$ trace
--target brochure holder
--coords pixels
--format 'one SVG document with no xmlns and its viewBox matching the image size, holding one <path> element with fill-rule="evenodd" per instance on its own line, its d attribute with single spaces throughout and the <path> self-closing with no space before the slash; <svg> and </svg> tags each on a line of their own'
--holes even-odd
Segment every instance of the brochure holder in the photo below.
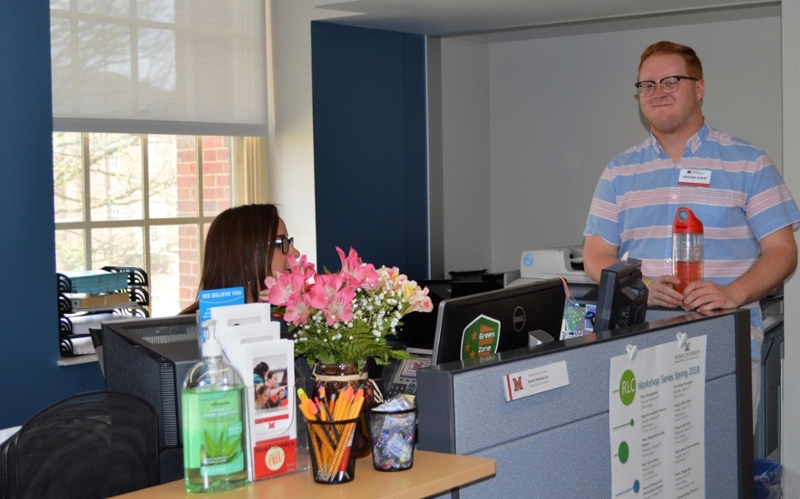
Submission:
<svg viewBox="0 0 800 499">
<path fill-rule="evenodd" d="M 250 480 L 255 481 L 309 469 L 307 442 L 303 434 L 298 440 L 298 430 L 303 431 L 297 424 L 296 379 L 294 364 L 294 341 L 280 338 L 280 323 L 271 320 L 269 303 L 253 303 L 249 304 L 217 307 L 211 309 L 212 318 L 217 322 L 216 333 L 229 360 L 241 373 L 246 385 L 248 406 L 248 447 L 250 451 L 249 468 Z M 264 364 L 268 366 L 268 371 L 259 375 L 256 381 L 255 368 Z"/>
</svg>

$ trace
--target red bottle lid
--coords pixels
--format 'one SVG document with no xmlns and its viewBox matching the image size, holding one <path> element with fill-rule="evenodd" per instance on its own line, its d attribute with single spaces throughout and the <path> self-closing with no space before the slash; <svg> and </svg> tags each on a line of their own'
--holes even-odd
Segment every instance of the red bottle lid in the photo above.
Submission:
<svg viewBox="0 0 800 499">
<path fill-rule="evenodd" d="M 676 213 L 673 225 L 673 233 L 698 234 L 703 234 L 703 224 L 694 214 L 689 208 L 683 207 L 679 207 Z"/>
</svg>

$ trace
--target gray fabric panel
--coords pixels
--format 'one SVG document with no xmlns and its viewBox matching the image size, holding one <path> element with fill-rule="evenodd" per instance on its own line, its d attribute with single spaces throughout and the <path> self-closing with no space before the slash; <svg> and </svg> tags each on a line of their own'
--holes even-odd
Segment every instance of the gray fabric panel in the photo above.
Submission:
<svg viewBox="0 0 800 499">
<path fill-rule="evenodd" d="M 471 455 L 495 459 L 497 471 L 495 478 L 460 489 L 460 499 L 479 499 L 515 497 L 553 499 L 561 498 L 578 499 L 593 499 L 611 496 L 610 458 L 608 412 L 477 452 Z M 738 464 L 736 438 L 735 376 L 731 374 L 706 383 L 706 413 L 721 415 L 706 418 L 706 496 L 710 499 L 729 499 L 738 496 Z"/>
<path fill-rule="evenodd" d="M 610 358 L 626 353 L 626 345 L 633 342 L 640 350 L 675 340 L 677 332 L 686 332 L 690 338 L 707 334 L 706 381 L 735 372 L 735 344 L 729 337 L 735 326 L 735 315 L 727 315 L 712 319 L 689 323 L 646 334 L 612 340 L 557 352 L 549 355 L 527 358 L 490 367 L 464 371 L 453 376 L 456 454 L 470 454 L 603 413 L 607 414 Z M 502 376 L 561 361 L 566 360 L 571 385 L 507 403 L 504 398 Z M 735 439 L 738 433 L 734 432 L 729 437 Z"/>
</svg>

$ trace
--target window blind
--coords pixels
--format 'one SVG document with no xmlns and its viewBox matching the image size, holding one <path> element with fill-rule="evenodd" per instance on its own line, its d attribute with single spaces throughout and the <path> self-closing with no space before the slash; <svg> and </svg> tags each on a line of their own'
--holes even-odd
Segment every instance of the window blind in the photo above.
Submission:
<svg viewBox="0 0 800 499">
<path fill-rule="evenodd" d="M 61 131 L 203 135 L 267 136 L 266 8 L 264 0 L 50 0 L 54 130 Z"/>
</svg>

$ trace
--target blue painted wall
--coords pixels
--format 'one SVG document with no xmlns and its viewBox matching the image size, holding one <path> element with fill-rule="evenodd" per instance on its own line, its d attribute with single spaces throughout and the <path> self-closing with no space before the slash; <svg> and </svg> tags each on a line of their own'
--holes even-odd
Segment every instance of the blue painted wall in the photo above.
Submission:
<svg viewBox="0 0 800 499">
<path fill-rule="evenodd" d="M 0 428 L 19 425 L 48 404 L 72 394 L 87 390 L 102 389 L 104 385 L 97 363 L 59 368 L 56 364 L 59 359 L 55 267 L 52 156 L 52 127 L 49 20 L 49 0 L 0 0 L 0 152 L 0 284 Z"/>
<path fill-rule="evenodd" d="M 333 272 L 341 267 L 335 247 L 340 245 L 346 252 L 352 245 L 364 260 L 377 265 L 397 266 L 412 279 L 429 278 L 429 267 L 425 41 L 423 36 L 380 30 L 350 27 L 324 22 L 311 22 L 316 208 L 318 270 L 326 267 Z"/>
</svg>

